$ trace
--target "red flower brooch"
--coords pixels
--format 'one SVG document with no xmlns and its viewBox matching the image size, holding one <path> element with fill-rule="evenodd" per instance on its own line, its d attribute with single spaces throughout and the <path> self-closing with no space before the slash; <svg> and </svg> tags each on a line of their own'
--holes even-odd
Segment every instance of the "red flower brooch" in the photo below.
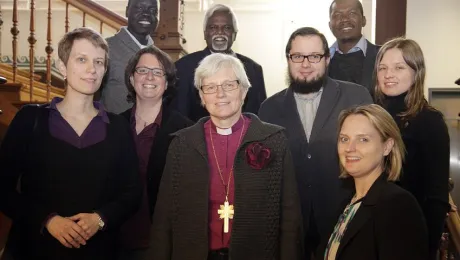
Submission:
<svg viewBox="0 0 460 260">
<path fill-rule="evenodd" d="M 245 151 L 246 153 L 246 159 L 251 168 L 258 170 L 262 169 L 268 165 L 272 159 L 271 152 L 269 148 L 265 147 L 262 143 L 258 142 L 255 142 L 248 145 Z"/>
</svg>

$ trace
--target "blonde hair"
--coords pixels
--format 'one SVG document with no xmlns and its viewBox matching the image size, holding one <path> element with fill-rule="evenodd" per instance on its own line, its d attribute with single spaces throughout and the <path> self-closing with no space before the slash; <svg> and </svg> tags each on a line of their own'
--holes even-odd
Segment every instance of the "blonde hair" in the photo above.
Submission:
<svg viewBox="0 0 460 260">
<path fill-rule="evenodd" d="M 360 115 L 365 116 L 377 131 L 382 141 L 385 142 L 390 139 L 394 139 L 394 144 L 389 154 L 383 158 L 383 170 L 388 176 L 387 180 L 391 181 L 395 181 L 399 178 L 405 154 L 405 147 L 398 126 L 391 116 L 385 109 L 378 105 L 374 104 L 370 104 L 347 109 L 342 111 L 339 116 L 339 125 L 338 138 L 345 119 L 352 115 Z M 341 172 L 340 177 L 345 178 L 350 176 L 342 165 L 340 165 Z"/>
<path fill-rule="evenodd" d="M 386 42 L 380 49 L 377 55 L 374 71 L 373 73 L 375 85 L 375 100 L 377 104 L 382 105 L 384 104 L 384 95 L 380 88 L 377 75 L 380 62 L 387 51 L 394 48 L 399 49 L 402 53 L 403 58 L 409 67 L 413 69 L 415 73 L 414 80 L 414 84 L 409 89 L 405 98 L 405 102 L 407 110 L 399 114 L 404 122 L 415 116 L 425 107 L 431 108 L 424 97 L 424 90 L 426 70 L 423 53 L 419 45 L 413 40 L 400 37 Z"/>
</svg>

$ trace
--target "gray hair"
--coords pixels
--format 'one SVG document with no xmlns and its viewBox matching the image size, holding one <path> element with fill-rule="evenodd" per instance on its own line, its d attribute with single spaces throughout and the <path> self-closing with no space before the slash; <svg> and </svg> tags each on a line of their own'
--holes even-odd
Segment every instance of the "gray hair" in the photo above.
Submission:
<svg viewBox="0 0 460 260">
<path fill-rule="evenodd" d="M 216 12 L 225 12 L 231 15 L 234 33 L 238 33 L 238 22 L 235 14 L 232 8 L 229 6 L 222 4 L 213 4 L 207 11 L 205 15 L 204 23 L 203 24 L 203 31 L 205 31 L 207 27 L 210 17 Z"/>
<path fill-rule="evenodd" d="M 241 61 L 231 55 L 219 53 L 214 53 L 209 55 L 202 60 L 196 70 L 195 69 L 194 82 L 195 87 L 199 92 L 201 89 L 201 83 L 203 79 L 212 76 L 220 70 L 224 68 L 231 68 L 235 74 L 237 79 L 239 82 L 241 87 L 246 91 L 251 87 L 251 85 L 245 71 L 245 69 Z"/>
</svg>

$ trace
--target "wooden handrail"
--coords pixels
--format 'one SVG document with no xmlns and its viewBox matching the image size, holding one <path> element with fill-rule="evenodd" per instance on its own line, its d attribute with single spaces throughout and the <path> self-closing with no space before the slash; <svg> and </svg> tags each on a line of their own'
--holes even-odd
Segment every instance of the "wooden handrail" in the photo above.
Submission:
<svg viewBox="0 0 460 260">
<path fill-rule="evenodd" d="M 83 12 L 101 21 L 105 24 L 117 30 L 118 30 L 123 26 L 127 26 L 127 18 L 123 17 L 112 11 L 106 8 L 101 5 L 90 0 L 61 0 L 64 2 L 69 4 Z"/>
</svg>

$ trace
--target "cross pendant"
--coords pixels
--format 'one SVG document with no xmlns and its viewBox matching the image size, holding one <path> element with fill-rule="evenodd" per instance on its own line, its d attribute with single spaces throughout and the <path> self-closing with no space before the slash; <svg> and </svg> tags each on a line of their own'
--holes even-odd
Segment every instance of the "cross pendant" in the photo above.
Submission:
<svg viewBox="0 0 460 260">
<path fill-rule="evenodd" d="M 234 213 L 234 209 L 233 205 L 229 205 L 229 203 L 227 199 L 224 203 L 224 205 L 220 205 L 220 210 L 219 208 L 218 212 L 220 219 L 224 219 L 224 233 L 228 233 L 229 231 L 229 219 L 233 219 Z"/>
</svg>

